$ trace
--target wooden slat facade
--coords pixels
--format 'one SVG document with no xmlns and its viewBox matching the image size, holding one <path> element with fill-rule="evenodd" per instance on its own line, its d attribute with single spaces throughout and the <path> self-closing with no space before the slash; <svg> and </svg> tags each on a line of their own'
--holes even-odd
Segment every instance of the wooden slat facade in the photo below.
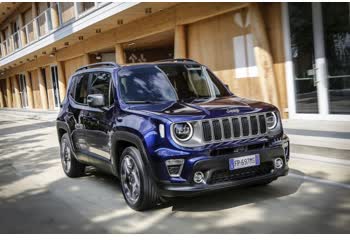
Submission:
<svg viewBox="0 0 350 240">
<path fill-rule="evenodd" d="M 115 54 L 117 62 L 122 63 L 127 62 L 123 48 L 126 43 L 157 35 L 169 31 L 173 31 L 173 40 L 174 56 L 191 58 L 208 66 L 221 79 L 228 85 L 233 92 L 239 96 L 268 101 L 278 106 L 283 116 L 288 117 L 284 111 L 287 107 L 285 72 L 285 62 L 281 10 L 281 3 L 260 3 L 256 4 L 244 3 L 179 3 L 179 4 L 123 25 L 117 26 L 111 30 L 97 34 L 77 43 L 61 49 L 52 57 L 45 55 L 40 56 L 35 60 L 13 68 L 6 72 L 4 80 L 21 72 L 30 71 L 34 108 L 40 109 L 44 108 L 41 94 L 46 94 L 48 109 L 54 109 L 54 102 L 53 89 L 50 68 L 50 64 L 56 64 L 58 68 L 60 95 L 62 101 L 70 76 L 75 72 L 77 68 L 94 60 L 88 54 L 110 49 Z M 69 20 L 74 14 L 74 5 L 70 3 L 64 3 L 62 17 L 64 22 Z M 24 16 L 24 23 L 28 22 L 30 18 L 29 13 L 39 14 L 49 6 L 45 3 L 37 3 L 35 11 L 28 11 Z M 46 91 L 41 93 L 38 75 L 38 68 L 44 68 L 46 77 Z M 244 66 L 236 59 L 240 53 L 248 64 Z M 3 96 L 6 105 L 8 101 L 6 91 Z M 265 47 L 268 51 L 258 51 Z M 266 59 L 261 61 L 260 57 Z M 269 76 L 265 77 L 268 71 Z M 253 6 L 258 6 L 254 10 Z M 244 71 L 248 71 L 247 75 Z"/>
</svg>

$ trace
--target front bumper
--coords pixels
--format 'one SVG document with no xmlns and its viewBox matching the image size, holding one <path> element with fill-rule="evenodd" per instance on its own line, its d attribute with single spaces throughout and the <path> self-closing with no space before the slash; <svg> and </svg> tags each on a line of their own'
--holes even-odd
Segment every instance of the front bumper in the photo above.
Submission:
<svg viewBox="0 0 350 240">
<path fill-rule="evenodd" d="M 186 182 L 178 183 L 167 181 L 158 182 L 159 195 L 167 197 L 190 196 L 208 192 L 248 185 L 258 183 L 264 181 L 274 180 L 279 177 L 287 175 L 289 170 L 288 164 L 289 158 L 289 151 L 287 155 L 285 145 L 280 145 L 270 148 L 253 151 L 218 156 L 198 161 L 192 166 L 191 172 L 188 176 Z M 237 175 L 235 172 L 240 170 L 229 171 L 229 159 L 232 158 L 253 154 L 260 154 L 260 164 L 259 166 L 248 171 L 244 170 Z M 193 182 L 193 176 L 196 171 L 201 171 L 204 173 L 206 180 L 204 183 L 197 184 Z M 284 163 L 283 167 L 275 170 L 273 160 L 277 158 L 282 158 Z M 217 182 L 217 178 L 213 182 L 214 176 L 216 177 L 218 172 L 221 174 Z M 250 173 L 241 177 L 238 175 L 245 174 Z M 263 167 L 263 169 L 259 169 L 258 167 Z"/>
<path fill-rule="evenodd" d="M 206 184 L 198 184 L 190 185 L 182 184 L 162 183 L 158 184 L 159 192 L 161 196 L 168 197 L 178 197 L 193 196 L 209 192 L 238 187 L 250 185 L 264 181 L 275 180 L 279 177 L 288 175 L 289 168 L 288 167 L 277 173 L 273 173 L 262 176 L 233 181 L 222 183 L 210 185 Z"/>
</svg>

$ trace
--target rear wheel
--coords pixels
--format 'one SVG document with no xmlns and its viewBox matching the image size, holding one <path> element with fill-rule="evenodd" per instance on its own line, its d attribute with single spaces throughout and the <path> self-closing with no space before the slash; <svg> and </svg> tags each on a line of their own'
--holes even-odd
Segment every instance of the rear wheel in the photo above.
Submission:
<svg viewBox="0 0 350 240">
<path fill-rule="evenodd" d="M 120 176 L 123 194 L 126 201 L 129 206 L 135 210 L 139 211 L 155 207 L 160 201 L 156 187 L 148 172 L 146 170 L 142 160 L 141 155 L 138 149 L 134 147 L 127 147 L 123 152 L 121 156 L 119 171 L 120 171 Z"/>
<path fill-rule="evenodd" d="M 64 171 L 67 176 L 73 178 L 83 176 L 85 173 L 85 165 L 77 161 L 72 152 L 70 143 L 69 142 L 68 134 L 66 133 L 62 136 L 61 141 L 61 147 L 60 151 L 61 155 L 61 160 L 62 166 Z"/>
</svg>

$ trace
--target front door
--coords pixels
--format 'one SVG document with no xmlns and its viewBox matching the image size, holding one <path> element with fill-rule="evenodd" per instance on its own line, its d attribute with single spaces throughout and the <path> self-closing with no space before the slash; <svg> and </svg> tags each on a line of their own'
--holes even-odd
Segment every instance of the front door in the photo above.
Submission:
<svg viewBox="0 0 350 240">
<path fill-rule="evenodd" d="M 324 119 L 338 119 L 343 120 L 345 114 L 349 118 L 350 110 L 350 3 L 288 3 L 289 41 L 290 46 L 287 46 L 292 63 L 292 68 L 293 82 L 291 91 L 293 95 L 289 104 L 290 113 L 291 117 L 298 116 L 314 118 L 315 116 Z"/>
<path fill-rule="evenodd" d="M 89 154 L 93 157 L 107 161 L 110 161 L 111 157 L 110 155 L 111 149 L 111 136 L 113 123 L 114 109 L 114 101 L 112 93 L 112 81 L 111 74 L 107 72 L 96 72 L 92 73 L 91 82 L 89 87 L 88 94 L 100 94 L 104 95 L 105 102 L 105 106 L 101 108 L 92 108 L 92 107 L 88 110 L 84 111 L 85 134 L 88 147 Z"/>
</svg>

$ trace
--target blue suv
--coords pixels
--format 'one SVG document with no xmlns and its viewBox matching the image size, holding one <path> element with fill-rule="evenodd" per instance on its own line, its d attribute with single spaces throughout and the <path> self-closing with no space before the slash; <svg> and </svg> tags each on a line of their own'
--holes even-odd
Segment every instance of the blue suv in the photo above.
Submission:
<svg viewBox="0 0 350 240">
<path fill-rule="evenodd" d="M 123 195 L 128 205 L 135 210 L 142 210 L 153 207 L 170 197 L 187 196 L 245 185 L 265 185 L 288 173 L 289 141 L 282 128 L 282 123 L 278 109 L 273 105 L 236 96 L 206 67 L 190 59 L 174 59 L 157 62 L 127 65 L 122 66 L 107 62 L 92 64 L 79 68 L 69 81 L 66 97 L 63 102 L 56 123 L 63 169 L 66 175 L 70 177 L 84 176 L 85 166 L 93 166 L 116 176 L 120 179 Z"/>
</svg>

